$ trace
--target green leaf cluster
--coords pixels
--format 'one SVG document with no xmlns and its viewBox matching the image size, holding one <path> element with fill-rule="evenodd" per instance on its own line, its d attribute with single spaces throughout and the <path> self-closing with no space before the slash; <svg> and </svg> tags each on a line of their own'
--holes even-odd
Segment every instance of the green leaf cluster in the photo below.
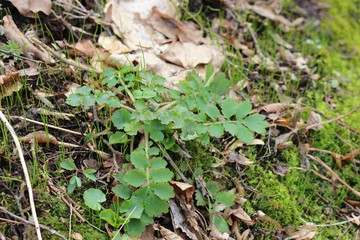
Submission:
<svg viewBox="0 0 360 240">
<path fill-rule="evenodd" d="M 116 177 L 119 182 L 111 191 L 119 198 L 120 202 L 114 207 L 101 211 L 100 217 L 116 228 L 123 224 L 127 234 L 134 236 L 140 236 L 146 225 L 152 223 L 153 219 L 168 211 L 168 200 L 174 196 L 173 190 L 169 183 L 173 176 L 172 171 L 166 167 L 166 162 L 162 157 L 158 146 L 167 151 L 178 152 L 180 149 L 174 136 L 178 136 L 185 141 L 197 139 L 203 144 L 209 144 L 212 138 L 221 138 L 226 132 L 231 135 L 246 143 L 251 143 L 254 138 L 254 133 L 264 133 L 268 124 L 262 115 L 252 113 L 252 104 L 247 100 L 239 103 L 231 98 L 224 98 L 223 95 L 228 92 L 230 84 L 224 73 L 215 73 L 213 66 L 209 65 L 206 69 L 206 75 L 204 80 L 194 72 L 188 74 L 187 78 L 176 85 L 179 90 L 168 90 L 164 88 L 165 79 L 140 70 L 135 67 L 125 67 L 119 70 L 111 69 L 106 69 L 100 77 L 102 89 L 96 89 L 92 86 L 85 86 L 80 88 L 67 99 L 67 103 L 73 106 L 82 106 L 87 109 L 96 104 L 103 104 L 108 108 L 112 109 L 111 122 L 117 130 L 109 136 L 109 143 L 116 147 L 122 144 L 126 144 L 140 134 L 145 136 L 145 143 L 139 144 L 136 150 L 132 151 L 128 158 L 130 165 L 126 168 L 122 165 L 123 172 L 118 173 Z M 230 206 L 234 200 L 234 196 L 226 192 L 214 194 L 216 202 L 222 206 Z M 98 210 L 101 202 L 97 198 L 91 205 L 88 198 L 86 202 L 89 207 Z M 214 219 L 221 229 L 225 229 L 222 219 Z M 78 184 L 76 177 L 71 183 Z M 202 204 L 207 204 L 203 199 Z"/>
<path fill-rule="evenodd" d="M 67 188 L 69 193 L 73 192 L 74 191 L 76 187 L 81 187 L 82 185 L 82 180 L 77 175 L 78 172 L 80 172 L 87 178 L 95 182 L 97 179 L 95 175 L 96 171 L 95 169 L 88 169 L 81 171 L 77 169 L 72 159 L 70 158 L 64 161 L 60 162 L 60 167 L 66 170 L 71 171 L 76 171 L 74 175 L 70 178 L 69 183 Z"/>
</svg>

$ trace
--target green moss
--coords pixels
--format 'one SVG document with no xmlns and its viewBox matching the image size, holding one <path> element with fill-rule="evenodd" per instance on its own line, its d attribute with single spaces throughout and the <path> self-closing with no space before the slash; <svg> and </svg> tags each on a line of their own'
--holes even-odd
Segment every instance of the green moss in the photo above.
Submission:
<svg viewBox="0 0 360 240">
<path fill-rule="evenodd" d="M 255 166 L 251 166 L 246 172 L 247 177 L 249 180 L 249 184 L 258 191 L 261 195 L 255 197 L 251 201 L 251 205 L 253 209 L 260 210 L 271 217 L 280 222 L 281 225 L 286 226 L 290 225 L 299 224 L 301 213 L 299 205 L 294 196 L 290 192 L 288 187 L 278 180 L 278 177 L 271 172 L 257 165 Z"/>
</svg>

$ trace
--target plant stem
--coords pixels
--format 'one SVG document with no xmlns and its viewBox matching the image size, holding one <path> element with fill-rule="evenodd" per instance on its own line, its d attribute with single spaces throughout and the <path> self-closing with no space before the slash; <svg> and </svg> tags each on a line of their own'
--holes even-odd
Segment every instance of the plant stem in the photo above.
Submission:
<svg viewBox="0 0 360 240">
<path fill-rule="evenodd" d="M 149 134 L 145 131 L 144 130 L 145 144 L 145 154 L 148 162 L 148 166 L 146 170 L 147 180 L 147 186 L 149 186 L 150 182 L 149 170 L 150 168 L 150 161 L 148 152 L 149 148 Z"/>
</svg>

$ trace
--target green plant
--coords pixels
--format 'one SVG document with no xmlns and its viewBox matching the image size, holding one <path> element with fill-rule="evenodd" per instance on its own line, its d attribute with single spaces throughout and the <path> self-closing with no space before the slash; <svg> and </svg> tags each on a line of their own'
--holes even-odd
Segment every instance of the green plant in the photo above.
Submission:
<svg viewBox="0 0 360 240">
<path fill-rule="evenodd" d="M 68 159 L 60 163 L 60 167 L 67 170 L 72 171 L 76 170 L 75 171 L 74 175 L 73 173 L 69 181 L 68 188 L 68 192 L 70 193 L 74 191 L 76 187 L 81 187 L 82 183 L 81 179 L 77 176 L 79 172 L 81 173 L 87 178 L 93 181 L 96 181 L 96 178 L 94 174 L 96 171 L 95 169 L 91 169 L 81 170 L 76 167 L 72 159 Z"/>
<path fill-rule="evenodd" d="M 230 83 L 225 77 L 224 73 L 215 73 L 214 69 L 210 64 L 206 69 L 206 77 L 204 82 L 195 72 L 190 73 L 185 80 L 177 84 L 178 90 L 168 90 L 163 87 L 165 79 L 140 70 L 134 67 L 125 67 L 120 70 L 106 69 L 101 77 L 103 87 L 108 89 L 96 89 L 92 86 L 85 86 L 80 88 L 67 99 L 67 103 L 73 106 L 82 106 L 87 109 L 96 104 L 104 104 L 110 108 L 120 108 L 111 115 L 111 120 L 117 131 L 109 137 L 109 143 L 114 144 L 125 143 L 139 134 L 144 135 L 144 141 L 127 157 L 132 165 L 122 166 L 122 171 L 115 176 L 120 183 L 111 189 L 122 202 L 113 205 L 108 209 L 101 211 L 100 217 L 116 228 L 125 224 L 124 230 L 130 235 L 140 236 L 146 225 L 153 221 L 152 217 L 156 217 L 168 211 L 168 200 L 174 196 L 172 189 L 168 182 L 172 179 L 173 173 L 166 167 L 167 163 L 162 157 L 160 149 L 178 152 L 179 148 L 174 137 L 175 133 L 184 141 L 197 139 L 203 144 L 210 144 L 210 137 L 220 138 L 226 132 L 238 138 L 245 143 L 251 143 L 254 137 L 254 133 L 264 133 L 268 123 L 264 121 L 264 116 L 250 113 L 252 106 L 248 100 L 238 104 L 231 98 L 221 96 L 228 91 Z M 85 204 L 95 210 L 101 210 L 100 202 L 105 201 L 105 195 L 100 190 L 90 189 L 84 193 Z M 124 92 L 127 96 L 128 101 L 122 100 L 118 96 L 124 96 Z M 95 193 L 87 194 L 89 190 Z"/>
<path fill-rule="evenodd" d="M 15 56 L 20 56 L 22 53 L 22 51 L 18 43 L 12 40 L 8 40 L 7 43 L 8 44 L 0 45 L 0 57 L 8 58 L 12 55 L 13 55 L 15 60 L 17 60 L 19 59 Z M 1 36 L 1 32 L 0 34 Z"/>
<path fill-rule="evenodd" d="M 237 196 L 236 194 L 230 192 L 220 191 L 221 189 L 218 183 L 210 181 L 212 182 L 206 182 L 206 186 L 215 200 L 213 202 L 208 195 L 204 200 L 204 198 L 198 189 L 195 195 L 196 196 L 197 206 L 207 206 L 210 220 L 216 227 L 221 233 L 229 231 L 229 226 L 226 220 L 223 218 L 222 213 L 225 209 L 230 207 L 234 205 L 234 202 Z"/>
</svg>

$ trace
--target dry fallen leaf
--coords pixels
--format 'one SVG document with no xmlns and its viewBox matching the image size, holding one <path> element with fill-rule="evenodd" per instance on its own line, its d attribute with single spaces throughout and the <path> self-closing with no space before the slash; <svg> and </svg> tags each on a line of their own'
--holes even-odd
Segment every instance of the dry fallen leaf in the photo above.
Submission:
<svg viewBox="0 0 360 240">
<path fill-rule="evenodd" d="M 282 165 L 280 163 L 276 163 L 275 168 L 273 170 L 274 173 L 281 176 L 285 176 L 288 171 L 290 170 L 288 166 Z"/>
<path fill-rule="evenodd" d="M 193 195 L 195 191 L 195 187 L 189 184 L 181 182 L 174 181 L 170 181 L 170 183 L 174 189 L 175 192 L 177 197 L 183 198 L 186 202 L 187 203 L 191 203 L 189 202 L 193 199 Z"/>
<path fill-rule="evenodd" d="M 55 137 L 48 133 L 44 131 L 37 131 L 30 133 L 20 139 L 23 141 L 29 143 L 36 143 L 34 142 L 41 143 L 51 143 L 55 145 L 58 145 L 59 143 Z"/>
<path fill-rule="evenodd" d="M 258 112 L 260 112 L 258 113 L 264 112 L 268 114 L 273 113 L 280 113 L 285 111 L 291 105 L 284 103 L 271 103 L 273 104 L 268 104 L 260 108 Z"/>
<path fill-rule="evenodd" d="M 34 18 L 36 17 L 36 13 L 41 12 L 45 13 L 47 15 L 51 14 L 52 2 L 51 0 L 7 0 L 9 1 L 17 8 L 20 13 L 21 14 L 26 17 Z"/>
<path fill-rule="evenodd" d="M 23 85 L 18 81 L 19 73 L 17 72 L 11 72 L 4 75 L 0 75 L 0 99 L 4 98 L 4 97 L 12 95 L 14 92 L 18 92 L 22 87 Z"/>
<path fill-rule="evenodd" d="M 254 163 L 247 158 L 241 154 L 237 153 L 233 151 L 231 151 L 227 156 L 226 161 L 232 163 L 237 163 L 241 165 L 248 166 Z"/>
<path fill-rule="evenodd" d="M 161 56 L 164 60 L 185 68 L 194 68 L 200 64 L 208 64 L 212 59 L 212 51 L 210 46 L 204 45 L 197 45 L 191 42 L 186 42 L 184 43 L 180 42 L 176 42 L 170 46 Z"/>
<path fill-rule="evenodd" d="M 182 240 L 184 239 L 180 237 L 180 236 L 175 233 L 164 227 L 159 224 L 154 224 L 153 226 L 155 230 L 161 231 L 160 232 L 164 238 L 166 240 Z"/>
</svg>

